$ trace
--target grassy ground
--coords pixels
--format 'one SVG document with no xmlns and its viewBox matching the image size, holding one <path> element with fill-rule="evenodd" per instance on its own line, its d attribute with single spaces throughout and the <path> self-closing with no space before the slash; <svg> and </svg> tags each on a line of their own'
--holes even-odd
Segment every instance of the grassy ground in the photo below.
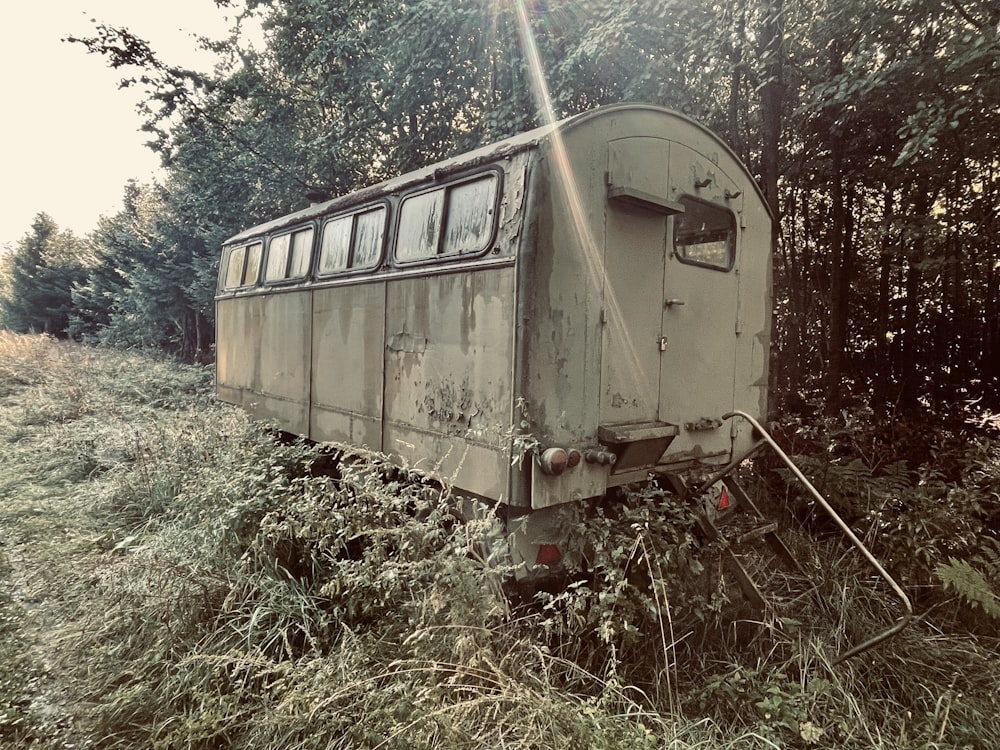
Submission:
<svg viewBox="0 0 1000 750">
<path fill-rule="evenodd" d="M 858 504 L 856 517 L 914 594 L 922 618 L 893 643 L 834 668 L 835 653 L 894 620 L 897 608 L 836 538 L 787 528 L 786 539 L 824 585 L 822 598 L 802 597 L 777 574 L 764 582 L 775 604 L 763 620 L 748 621 L 729 580 L 718 573 L 718 550 L 704 549 L 686 531 L 684 512 L 655 491 L 635 494 L 598 517 L 566 519 L 592 542 L 595 575 L 531 609 L 512 612 L 497 595 L 498 572 L 479 558 L 475 538 L 491 529 L 455 524 L 447 492 L 359 455 L 330 468 L 330 456 L 308 446 L 276 444 L 265 431 L 211 400 L 211 371 L 0 332 L 0 748 L 676 748 L 1000 748 L 1000 659 L 993 616 L 1000 553 L 984 527 L 1000 487 L 996 448 L 985 443 L 948 484 L 925 473 L 917 481 L 868 475 L 851 463 L 827 469 L 827 487 L 841 503 Z M 875 520 L 899 496 L 907 501 L 887 524 Z"/>
</svg>

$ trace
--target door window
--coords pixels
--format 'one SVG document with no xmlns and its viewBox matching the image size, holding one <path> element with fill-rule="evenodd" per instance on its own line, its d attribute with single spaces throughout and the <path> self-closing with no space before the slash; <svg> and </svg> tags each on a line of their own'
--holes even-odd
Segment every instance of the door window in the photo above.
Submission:
<svg viewBox="0 0 1000 750">
<path fill-rule="evenodd" d="M 736 223 L 734 214 L 727 209 L 705 201 L 686 196 L 679 200 L 685 211 L 674 216 L 674 250 L 677 258 L 683 262 L 724 271 L 728 271 L 733 267 L 735 255 Z"/>
</svg>

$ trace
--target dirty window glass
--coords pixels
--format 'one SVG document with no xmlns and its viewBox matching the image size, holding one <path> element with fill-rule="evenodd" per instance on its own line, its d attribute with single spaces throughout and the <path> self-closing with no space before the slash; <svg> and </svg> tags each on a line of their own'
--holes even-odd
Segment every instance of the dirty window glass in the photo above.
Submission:
<svg viewBox="0 0 1000 750">
<path fill-rule="evenodd" d="M 442 252 L 446 254 L 455 254 L 474 253 L 484 250 L 492 238 L 493 218 L 495 207 L 497 183 L 497 175 L 490 175 L 485 178 L 457 185 L 448 192 L 448 216 Z"/>
<path fill-rule="evenodd" d="M 271 238 L 268 249 L 265 273 L 265 281 L 276 281 L 284 279 L 286 273 L 290 241 L 290 235 L 287 234 Z"/>
<path fill-rule="evenodd" d="M 223 285 L 223 289 L 233 289 L 243 286 L 252 286 L 257 282 L 261 257 L 262 243 L 257 242 L 249 245 L 232 248 L 229 252 L 226 269 L 226 273 Z"/>
<path fill-rule="evenodd" d="M 353 221 L 353 216 L 346 216 L 326 223 L 323 228 L 319 267 L 319 274 L 327 274 L 342 270 L 347 267 Z"/>
<path fill-rule="evenodd" d="M 319 267 L 319 273 L 325 275 L 348 269 L 372 268 L 380 258 L 384 236 L 386 210 L 384 206 L 379 207 L 348 216 L 340 217 L 326 223 L 323 228 Z"/>
<path fill-rule="evenodd" d="M 246 247 L 240 246 L 230 250 L 228 256 L 228 263 L 223 288 L 228 289 L 238 288 L 241 285 L 245 259 Z"/>
<path fill-rule="evenodd" d="M 396 258 L 404 262 L 432 257 L 437 254 L 444 203 L 444 188 L 409 197 L 403 202 L 400 209 L 399 229 L 397 235 Z"/>
<path fill-rule="evenodd" d="M 247 247 L 245 272 L 242 283 L 243 286 L 250 286 L 256 284 L 259 276 L 263 244 L 259 242 L 251 244 Z"/>
<path fill-rule="evenodd" d="M 355 268 L 362 268 L 374 266 L 381 255 L 384 233 L 386 208 L 381 207 L 357 215 L 354 244 L 354 251 L 351 265 Z"/>
<path fill-rule="evenodd" d="M 734 260 L 736 228 L 735 217 L 731 212 L 721 207 L 695 199 L 685 197 L 680 200 L 685 212 L 674 215 L 674 246 L 676 255 L 681 261 L 721 270 L 728 270 L 732 268 Z"/>
<path fill-rule="evenodd" d="M 287 278 L 291 279 L 305 277 L 308 273 L 310 268 L 313 228 L 309 228 L 293 233 L 291 244 L 291 259 Z"/>
<path fill-rule="evenodd" d="M 285 234 L 271 238 L 268 249 L 267 259 L 265 271 L 265 281 L 272 282 L 288 279 L 297 279 L 307 275 L 310 266 L 313 229 L 310 227 L 290 234 Z"/>
</svg>

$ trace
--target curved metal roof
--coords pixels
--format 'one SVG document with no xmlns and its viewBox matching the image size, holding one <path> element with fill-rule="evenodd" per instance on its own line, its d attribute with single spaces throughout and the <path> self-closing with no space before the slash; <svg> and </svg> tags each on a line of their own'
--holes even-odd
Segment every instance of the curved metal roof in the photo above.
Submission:
<svg viewBox="0 0 1000 750">
<path fill-rule="evenodd" d="M 697 121 L 673 110 L 656 105 L 637 103 L 622 103 L 596 108 L 525 132 L 375 184 L 357 191 L 334 198 L 246 229 L 226 240 L 225 245 L 234 244 L 287 227 L 310 221 L 348 207 L 368 203 L 387 195 L 426 181 L 447 176 L 463 169 L 493 162 L 537 146 L 549 138 L 553 132 L 574 129 L 593 119 L 611 116 L 626 111 L 652 111 L 678 119 L 706 134 L 731 156 L 742 168 L 745 176 L 770 214 L 770 210 L 760 187 L 738 157 L 718 135 Z"/>
</svg>

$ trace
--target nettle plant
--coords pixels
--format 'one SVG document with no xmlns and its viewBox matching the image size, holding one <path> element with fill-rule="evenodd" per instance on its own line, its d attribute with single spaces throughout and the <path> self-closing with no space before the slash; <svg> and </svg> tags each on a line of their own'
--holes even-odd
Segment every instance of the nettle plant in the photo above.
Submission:
<svg viewBox="0 0 1000 750">
<path fill-rule="evenodd" d="M 619 489 L 598 503 L 567 505 L 562 511 L 567 548 L 580 550 L 580 570 L 563 591 L 540 595 L 543 603 L 539 625 L 567 656 L 586 668 L 599 673 L 608 669 L 629 671 L 628 678 L 647 684 L 656 683 L 676 660 L 676 647 L 696 631 L 702 636 L 720 622 L 728 598 L 719 581 L 717 544 L 707 544 L 696 534 L 696 505 L 680 502 L 675 494 L 655 482 Z"/>
</svg>

